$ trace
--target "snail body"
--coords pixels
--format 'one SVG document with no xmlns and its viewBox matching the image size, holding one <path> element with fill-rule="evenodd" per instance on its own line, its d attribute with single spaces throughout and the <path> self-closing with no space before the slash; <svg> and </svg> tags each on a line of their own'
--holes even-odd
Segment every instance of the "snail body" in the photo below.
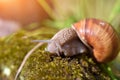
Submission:
<svg viewBox="0 0 120 80">
<path fill-rule="evenodd" d="M 120 48 L 119 43 L 119 38 L 117 34 L 110 24 L 106 22 L 96 19 L 83 19 L 85 20 L 81 20 L 81 21 L 74 24 L 73 24 L 71 28 L 65 29 L 62 30 L 57 33 L 56 34 L 51 40 L 52 40 L 52 42 L 48 44 L 47 49 L 50 53 L 57 53 L 59 56 L 62 52 L 65 56 L 71 56 L 76 55 L 81 53 L 85 53 L 91 51 L 93 54 L 93 55 L 97 62 L 107 62 L 111 61 L 116 57 L 118 53 Z M 78 39 L 79 36 L 80 41 L 78 42 L 74 40 Z M 64 46 L 68 46 L 69 47 L 64 47 Z M 78 45 L 78 43 L 82 45 Z M 82 44 L 83 42 L 84 44 L 84 45 Z M 75 46 L 76 44 L 77 46 L 78 47 Z M 75 47 L 77 48 L 75 50 Z M 87 49 L 86 47 L 87 45 Z M 80 49 L 77 49 L 78 48 Z M 89 48 L 89 51 L 88 50 Z"/>
<path fill-rule="evenodd" d="M 66 56 L 72 56 L 82 53 L 87 53 L 88 51 L 87 47 L 82 43 L 77 34 L 73 28 L 66 28 L 59 31 L 59 32 L 52 37 L 50 41 L 52 42 L 48 43 L 48 45 L 46 49 L 46 51 L 50 52 L 52 54 L 57 54 L 59 56 L 63 55 Z"/>
<path fill-rule="evenodd" d="M 16 80 L 19 75 L 19 74 L 27 59 L 35 50 L 45 43 L 48 43 L 48 45 L 46 49 L 46 51 L 50 52 L 52 54 L 60 56 L 62 55 L 67 56 L 72 56 L 83 53 L 92 53 L 93 57 L 95 58 L 97 62 L 101 62 L 103 63 L 112 61 L 117 56 L 120 49 L 119 41 L 120 41 L 118 36 L 117 34 L 110 24 L 106 22 L 96 19 L 85 19 L 73 24 L 71 28 L 66 28 L 62 30 L 61 30 L 54 35 L 50 40 L 35 40 L 32 42 L 41 42 L 28 52 L 19 68 L 16 75 L 14 80 Z"/>
</svg>

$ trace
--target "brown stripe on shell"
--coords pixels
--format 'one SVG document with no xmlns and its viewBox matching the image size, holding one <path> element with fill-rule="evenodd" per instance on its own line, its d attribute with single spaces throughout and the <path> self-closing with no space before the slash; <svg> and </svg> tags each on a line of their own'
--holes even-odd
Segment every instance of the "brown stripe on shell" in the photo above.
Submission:
<svg viewBox="0 0 120 80">
<path fill-rule="evenodd" d="M 96 19 L 86 19 L 84 20 L 83 20 L 79 22 L 74 24 L 74 28 L 82 41 L 86 44 L 87 44 L 93 47 L 93 54 L 97 61 L 100 62 L 107 62 L 113 60 L 117 55 L 120 48 L 119 47 L 119 39 L 117 34 L 110 24 L 107 23 L 103 21 Z"/>
<path fill-rule="evenodd" d="M 104 45 L 106 47 L 108 45 L 109 45 L 107 48 L 108 50 L 110 50 L 110 53 L 109 54 L 106 54 L 107 52 L 103 54 L 106 54 L 105 56 L 107 57 L 105 59 L 106 59 L 106 61 L 109 61 L 115 58 L 117 55 L 119 50 L 119 39 L 117 34 L 114 29 L 112 28 L 112 26 L 109 24 L 100 20 L 92 19 L 93 22 L 92 23 L 98 25 L 101 28 L 101 30 L 104 30 L 105 31 L 105 34 L 108 34 L 107 37 L 104 37 L 104 35 L 100 37 L 104 37 L 103 40 L 104 38 L 108 38 L 106 39 L 105 43 L 107 43 L 108 42 L 108 44 Z M 108 47 L 111 46 L 111 50 Z M 107 39 L 110 39 L 107 41 Z M 100 23 L 102 23 L 101 25 Z M 109 41 L 109 40 L 111 40 Z M 104 42 L 103 42 L 104 43 Z M 100 44 L 101 45 L 101 44 Z"/>
</svg>

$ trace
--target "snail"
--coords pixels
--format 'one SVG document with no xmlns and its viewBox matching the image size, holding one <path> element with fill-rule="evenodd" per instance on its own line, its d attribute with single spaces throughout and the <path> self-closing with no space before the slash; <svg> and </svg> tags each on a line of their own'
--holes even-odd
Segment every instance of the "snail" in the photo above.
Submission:
<svg viewBox="0 0 120 80">
<path fill-rule="evenodd" d="M 46 51 L 50 52 L 52 54 L 60 56 L 62 55 L 67 56 L 73 56 L 78 54 L 87 53 L 92 53 L 97 62 L 104 63 L 112 61 L 118 54 L 120 48 L 119 41 L 120 41 L 118 36 L 117 34 L 110 24 L 101 20 L 96 19 L 92 18 L 88 19 L 85 19 L 78 22 L 74 24 L 73 24 L 71 28 L 66 28 L 61 30 L 57 33 L 49 40 L 35 40 L 32 42 L 41 42 L 33 48 L 30 52 L 28 52 L 19 68 L 16 75 L 15 80 L 16 80 L 21 70 L 27 59 L 32 53 L 34 51 L 39 47 L 45 43 L 48 43 L 48 45 L 46 49 Z"/>
</svg>

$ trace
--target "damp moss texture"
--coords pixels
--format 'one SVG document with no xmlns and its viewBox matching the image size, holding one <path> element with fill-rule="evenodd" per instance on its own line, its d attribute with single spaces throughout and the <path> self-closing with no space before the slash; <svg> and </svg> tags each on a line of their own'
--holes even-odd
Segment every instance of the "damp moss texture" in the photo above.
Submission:
<svg viewBox="0 0 120 80">
<path fill-rule="evenodd" d="M 71 57 L 66 57 L 64 58 L 60 57 L 56 57 L 50 56 L 50 53 L 44 51 L 44 50 L 46 46 L 45 44 L 38 49 L 30 56 L 25 64 L 19 77 L 20 79 L 21 80 L 111 80 L 109 76 L 99 67 L 100 64 L 94 61 L 92 57 L 88 54 L 81 54 L 77 56 Z M 5 79 L 9 80 L 13 80 L 15 76 L 16 72 L 22 61 L 27 52 L 34 47 L 37 43 L 30 42 L 32 41 L 30 40 L 43 39 L 50 39 L 57 31 L 56 29 L 48 28 L 46 29 L 45 27 L 38 30 L 29 32 L 27 31 L 22 30 L 7 37 L 3 38 L 0 39 L 0 80 L 5 80 Z"/>
</svg>

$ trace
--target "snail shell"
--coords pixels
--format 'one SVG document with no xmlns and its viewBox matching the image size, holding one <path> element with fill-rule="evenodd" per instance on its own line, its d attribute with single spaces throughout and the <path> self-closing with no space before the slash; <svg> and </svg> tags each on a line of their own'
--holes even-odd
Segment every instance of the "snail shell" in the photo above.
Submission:
<svg viewBox="0 0 120 80">
<path fill-rule="evenodd" d="M 96 19 L 85 19 L 83 20 L 82 20 L 74 24 L 73 25 L 72 27 L 77 33 L 82 42 L 87 46 L 88 46 L 88 48 L 92 50 L 93 54 L 93 55 L 98 62 L 108 62 L 114 59 L 117 55 L 119 51 L 120 47 L 119 42 L 119 38 L 117 34 L 110 24 L 100 20 Z"/>
</svg>

